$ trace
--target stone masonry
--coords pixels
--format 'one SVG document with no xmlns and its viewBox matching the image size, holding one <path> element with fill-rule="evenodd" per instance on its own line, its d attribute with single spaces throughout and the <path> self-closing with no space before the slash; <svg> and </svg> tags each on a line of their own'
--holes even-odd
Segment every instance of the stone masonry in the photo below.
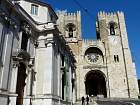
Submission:
<svg viewBox="0 0 140 105">
<path fill-rule="evenodd" d="M 99 12 L 98 15 L 96 23 L 96 34 L 97 38 L 96 40 L 88 39 L 82 39 L 81 32 L 81 15 L 79 11 L 76 13 L 68 13 L 65 11 L 58 11 L 58 15 L 59 19 L 58 20 L 59 28 L 62 34 L 65 35 L 65 38 L 71 49 L 77 61 L 76 66 L 77 64 L 76 75 L 76 98 L 77 100 L 81 99 L 82 96 L 90 95 L 101 96 L 109 98 L 138 98 L 138 88 L 136 72 L 135 68 L 135 64 L 136 63 L 132 62 L 132 58 L 128 42 L 128 40 L 125 22 L 124 13 L 120 12 L 112 13 Z M 104 76 L 104 82 L 105 82 L 104 86 L 99 83 L 101 79 L 97 79 L 98 77 L 99 75 L 96 75 L 97 77 L 93 77 L 96 72 L 101 72 L 96 74 L 101 74 L 103 78 Z M 91 86 L 89 85 L 87 79 L 90 73 L 92 74 L 93 72 L 93 76 L 89 77 L 93 81 L 89 82 L 95 85 Z M 96 55 L 100 55 L 97 60 L 95 59 Z M 73 32 L 71 37 L 69 32 Z M 96 90 L 97 94 L 95 94 L 94 90 Z M 94 80 L 96 83 L 94 84 L 93 82 Z M 97 88 L 94 88 L 96 86 L 97 84 Z M 100 88 L 105 88 L 103 89 L 98 89 Z M 92 90 L 93 87 L 94 89 Z"/>
</svg>

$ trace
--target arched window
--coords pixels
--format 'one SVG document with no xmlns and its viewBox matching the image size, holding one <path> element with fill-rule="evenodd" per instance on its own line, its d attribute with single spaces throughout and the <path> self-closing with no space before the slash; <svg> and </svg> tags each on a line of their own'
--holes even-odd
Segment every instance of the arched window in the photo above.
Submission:
<svg viewBox="0 0 140 105">
<path fill-rule="evenodd" d="M 73 28 L 71 27 L 69 27 L 68 31 L 69 37 L 73 37 Z"/>
<path fill-rule="evenodd" d="M 115 35 L 115 23 L 110 23 L 110 35 Z"/>
<path fill-rule="evenodd" d="M 68 33 L 68 37 L 70 38 L 74 37 L 74 31 L 76 30 L 76 26 L 72 23 L 70 23 L 66 25 L 66 30 Z"/>
</svg>

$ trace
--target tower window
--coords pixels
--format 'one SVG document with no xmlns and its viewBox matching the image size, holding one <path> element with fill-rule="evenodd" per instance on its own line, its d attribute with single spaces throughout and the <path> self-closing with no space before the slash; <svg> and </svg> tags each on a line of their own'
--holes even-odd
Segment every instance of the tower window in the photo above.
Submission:
<svg viewBox="0 0 140 105">
<path fill-rule="evenodd" d="M 38 6 L 33 4 L 31 6 L 31 14 L 36 15 L 38 15 Z"/>
<path fill-rule="evenodd" d="M 76 30 L 76 26 L 72 23 L 70 23 L 66 25 L 66 30 L 68 33 L 68 37 L 70 38 L 74 37 L 74 31 Z"/>
<path fill-rule="evenodd" d="M 115 62 L 119 62 L 119 56 L 118 55 L 114 55 L 114 60 Z"/>
<path fill-rule="evenodd" d="M 110 35 L 115 35 L 115 24 L 114 23 L 110 23 Z"/>
<path fill-rule="evenodd" d="M 69 37 L 73 37 L 73 28 L 71 27 L 70 26 L 68 31 Z"/>
<path fill-rule="evenodd" d="M 100 34 L 101 33 L 97 32 L 96 31 L 97 39 L 101 39 Z"/>
</svg>

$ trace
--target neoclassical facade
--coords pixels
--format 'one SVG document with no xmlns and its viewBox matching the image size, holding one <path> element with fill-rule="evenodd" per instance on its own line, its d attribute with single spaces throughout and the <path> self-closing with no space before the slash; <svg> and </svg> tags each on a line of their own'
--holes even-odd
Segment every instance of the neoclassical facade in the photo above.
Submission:
<svg viewBox="0 0 140 105">
<path fill-rule="evenodd" d="M 70 48 L 56 26 L 56 21 L 58 18 L 56 14 L 50 5 L 39 1 L 29 0 L 12 0 L 14 1 L 6 0 L 1 0 L 0 3 L 0 105 L 60 105 L 64 104 L 71 105 L 74 99 L 72 98 L 75 93 L 74 83 L 75 79 L 75 59 L 72 52 Z"/>
<path fill-rule="evenodd" d="M 100 12 L 98 14 L 96 24 L 96 35 L 97 39 L 96 40 L 88 39 L 82 39 L 81 32 L 81 14 L 78 10 L 76 13 L 68 13 L 65 11 L 58 11 L 58 17 L 59 17 L 57 22 L 59 25 L 59 29 L 63 34 L 74 54 L 77 62 L 76 63 L 76 100 L 80 100 L 82 96 L 93 96 L 109 98 L 138 98 L 138 93 L 139 95 L 138 89 L 137 78 L 136 73 L 135 64 L 136 63 L 132 62 L 132 58 L 128 42 L 128 38 L 126 28 L 124 14 L 123 12 L 110 13 Z"/>
</svg>

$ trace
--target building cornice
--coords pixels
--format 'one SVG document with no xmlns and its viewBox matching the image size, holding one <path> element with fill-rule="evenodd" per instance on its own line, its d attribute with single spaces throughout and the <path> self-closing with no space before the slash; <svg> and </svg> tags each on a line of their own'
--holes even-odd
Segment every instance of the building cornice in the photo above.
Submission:
<svg viewBox="0 0 140 105">
<path fill-rule="evenodd" d="M 16 16 L 19 16 L 21 20 L 22 21 L 28 23 L 32 30 L 35 30 L 33 31 L 41 33 L 46 32 L 44 33 L 49 32 L 54 32 L 54 31 L 56 28 L 56 24 L 52 22 L 40 23 L 36 22 L 22 7 L 17 3 L 13 3 L 9 0 L 6 0 L 7 5 L 8 3 L 8 8 L 9 6 L 12 10 L 13 11 L 18 15 Z"/>
<path fill-rule="evenodd" d="M 23 0 L 25 1 L 37 4 L 43 6 L 48 7 L 51 12 L 52 10 L 52 12 L 54 15 L 57 20 L 58 18 L 58 17 L 53 9 L 50 4 L 49 4 L 45 2 L 43 2 L 39 0 Z M 16 0 L 19 1 L 21 0 Z"/>
</svg>

